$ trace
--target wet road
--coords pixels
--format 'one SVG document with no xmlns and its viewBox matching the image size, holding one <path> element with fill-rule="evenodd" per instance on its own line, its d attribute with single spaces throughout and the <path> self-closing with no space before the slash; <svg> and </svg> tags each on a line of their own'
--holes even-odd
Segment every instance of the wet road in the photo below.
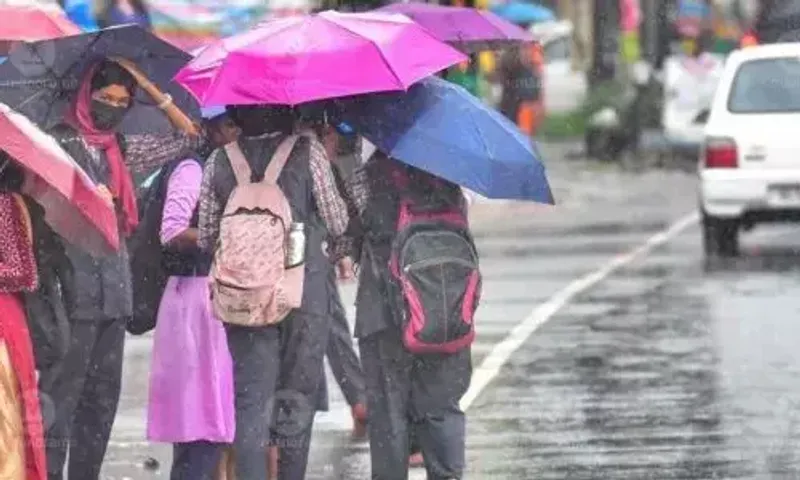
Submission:
<svg viewBox="0 0 800 480">
<path fill-rule="evenodd" d="M 798 407 L 800 399 L 800 353 L 797 348 L 800 283 L 797 277 L 800 229 L 784 228 L 758 231 L 748 237 L 742 259 L 704 266 L 695 229 L 690 229 L 645 259 L 626 268 L 571 303 L 538 330 L 511 359 L 496 380 L 470 409 L 470 469 L 472 478 L 528 478 L 545 479 L 648 478 L 663 479 L 800 478 Z"/>
<path fill-rule="evenodd" d="M 798 478 L 796 407 L 800 401 L 800 360 L 795 323 L 800 304 L 800 283 L 794 273 L 800 266 L 800 228 L 765 228 L 746 237 L 743 258 L 704 267 L 697 228 L 691 225 L 668 238 L 659 234 L 696 207 L 693 176 L 676 172 L 629 173 L 560 158 L 557 147 L 548 147 L 549 170 L 560 205 L 556 212 L 517 204 L 483 204 L 475 208 L 475 222 L 485 275 L 485 292 L 477 323 L 479 335 L 475 348 L 476 373 L 468 413 L 469 479 L 618 479 Z M 167 478 L 170 448 L 143 442 L 149 339 L 133 339 L 128 345 L 123 399 L 104 473 L 110 478 Z M 336 386 L 331 387 L 331 412 L 319 415 L 309 479 L 369 479 L 367 446 L 348 442 L 349 414 Z M 148 455 L 161 461 L 158 472 L 141 467 Z M 641 256 L 623 255 L 645 245 Z M 417 470 L 411 478 L 425 478 Z"/>
</svg>

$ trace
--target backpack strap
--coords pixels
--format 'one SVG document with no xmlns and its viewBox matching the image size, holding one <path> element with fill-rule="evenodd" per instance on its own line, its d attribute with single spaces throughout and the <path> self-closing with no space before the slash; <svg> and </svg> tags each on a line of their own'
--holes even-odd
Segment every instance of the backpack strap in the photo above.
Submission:
<svg viewBox="0 0 800 480">
<path fill-rule="evenodd" d="M 262 183 L 275 185 L 289 157 L 290 156 L 299 137 L 298 135 L 291 135 L 282 140 L 276 150 L 267 166 Z"/>
<path fill-rule="evenodd" d="M 226 144 L 224 148 L 227 155 L 238 185 L 248 184 L 251 183 L 251 170 L 247 161 L 237 141 Z"/>
</svg>

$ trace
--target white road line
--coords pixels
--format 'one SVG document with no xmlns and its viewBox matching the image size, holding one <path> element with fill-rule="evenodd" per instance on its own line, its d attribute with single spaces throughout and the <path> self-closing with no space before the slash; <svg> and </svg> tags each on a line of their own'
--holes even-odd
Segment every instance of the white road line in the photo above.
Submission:
<svg viewBox="0 0 800 480">
<path fill-rule="evenodd" d="M 510 331 L 504 339 L 493 347 L 489 354 L 478 367 L 474 370 L 470 387 L 460 402 L 461 408 L 466 411 L 483 391 L 499 373 L 501 369 L 534 332 L 548 321 L 578 295 L 593 287 L 620 269 L 667 243 L 685 230 L 698 222 L 699 216 L 696 212 L 683 217 L 661 232 L 654 235 L 638 247 L 614 257 L 594 271 L 573 281 L 533 310 L 530 315 Z"/>
</svg>

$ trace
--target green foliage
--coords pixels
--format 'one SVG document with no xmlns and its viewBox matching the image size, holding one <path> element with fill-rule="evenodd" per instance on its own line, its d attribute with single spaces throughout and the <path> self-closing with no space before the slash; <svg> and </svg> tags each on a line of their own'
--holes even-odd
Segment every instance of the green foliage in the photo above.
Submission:
<svg viewBox="0 0 800 480">
<path fill-rule="evenodd" d="M 540 126 L 537 136 L 545 139 L 552 140 L 570 139 L 582 136 L 586 128 L 587 117 L 578 109 L 565 113 L 556 113 L 547 115 Z"/>
<path fill-rule="evenodd" d="M 624 110 L 634 98 L 633 88 L 620 81 L 610 81 L 599 85 L 589 92 L 580 106 L 571 112 L 563 113 L 548 113 L 539 130 L 539 135 L 544 138 L 556 140 L 580 137 L 584 135 L 589 119 L 596 113 L 604 108 L 609 107 L 619 110 Z M 641 120 L 644 128 L 656 128 L 660 127 L 661 112 L 663 101 L 663 87 L 654 81 L 645 90 L 641 113 Z"/>
<path fill-rule="evenodd" d="M 624 83 L 611 81 L 599 85 L 589 92 L 581 105 L 572 111 L 564 113 L 548 113 L 539 129 L 538 135 L 544 138 L 553 140 L 568 139 L 583 136 L 586 129 L 589 118 L 597 112 L 606 107 L 615 107 L 621 105 L 625 92 Z"/>
</svg>

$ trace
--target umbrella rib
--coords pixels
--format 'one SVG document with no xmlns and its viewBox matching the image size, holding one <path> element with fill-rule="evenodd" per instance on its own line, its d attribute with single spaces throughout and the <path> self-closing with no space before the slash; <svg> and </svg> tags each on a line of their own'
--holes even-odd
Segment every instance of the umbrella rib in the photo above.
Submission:
<svg viewBox="0 0 800 480">
<path fill-rule="evenodd" d="M 408 88 L 400 78 L 395 70 L 389 67 L 390 63 L 381 48 L 374 42 L 370 42 L 372 46 L 376 49 L 394 78 L 403 89 L 405 90 Z"/>
<path fill-rule="evenodd" d="M 390 66 L 391 64 L 380 47 L 375 41 L 356 32 L 344 25 L 327 17 L 321 17 L 337 27 L 349 33 L 368 40 L 371 46 L 377 51 L 394 78 L 404 91 L 407 87 L 394 70 Z"/>
<path fill-rule="evenodd" d="M 206 102 L 219 83 L 221 78 L 223 77 L 222 72 L 225 70 L 228 63 L 226 60 L 238 52 L 229 50 L 225 44 L 224 38 L 222 41 L 222 47 L 227 53 L 225 57 L 222 61 L 222 65 L 217 69 L 212 81 L 211 81 L 209 86 L 206 90 L 206 94 L 203 95 L 203 102 Z M 286 25 L 272 31 L 269 36 L 272 36 L 285 30 L 297 24 L 296 23 L 286 22 Z M 257 37 L 251 42 L 247 42 L 246 45 L 249 46 L 259 42 L 264 41 L 264 37 Z M 286 93 L 284 86 L 284 93 Z"/>
<path fill-rule="evenodd" d="M 60 95 L 62 89 L 61 86 L 61 81 L 63 77 L 58 76 L 53 69 L 52 66 L 47 66 L 47 63 L 44 59 L 40 54 L 34 43 L 30 45 L 31 49 L 36 56 L 46 68 L 46 73 L 50 74 L 54 78 L 57 85 L 58 92 Z M 47 119 L 49 119 L 55 101 L 48 103 L 47 111 L 45 117 L 45 124 Z M 26 104 L 34 98 L 38 98 L 38 95 L 29 97 L 23 104 Z"/>
</svg>

